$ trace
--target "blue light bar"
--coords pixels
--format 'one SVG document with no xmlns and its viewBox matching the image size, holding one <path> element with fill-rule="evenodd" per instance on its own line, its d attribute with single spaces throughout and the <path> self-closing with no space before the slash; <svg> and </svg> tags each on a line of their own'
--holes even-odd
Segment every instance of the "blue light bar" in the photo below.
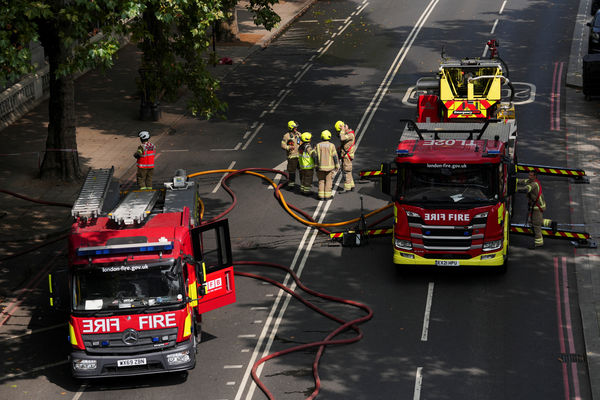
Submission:
<svg viewBox="0 0 600 400">
<path fill-rule="evenodd" d="M 488 150 L 487 153 L 490 154 L 500 154 L 500 151 L 498 150 Z"/>
<path fill-rule="evenodd" d="M 84 247 L 77 249 L 77 256 L 83 256 L 106 255 L 114 254 L 133 253 L 153 252 L 160 251 L 172 251 L 174 247 L 174 242 L 153 242 L 151 243 L 142 243 L 126 244 L 102 246 Z"/>
<path fill-rule="evenodd" d="M 402 154 L 404 155 L 409 153 L 409 150 L 407 149 L 397 149 L 396 154 L 398 155 Z"/>
</svg>

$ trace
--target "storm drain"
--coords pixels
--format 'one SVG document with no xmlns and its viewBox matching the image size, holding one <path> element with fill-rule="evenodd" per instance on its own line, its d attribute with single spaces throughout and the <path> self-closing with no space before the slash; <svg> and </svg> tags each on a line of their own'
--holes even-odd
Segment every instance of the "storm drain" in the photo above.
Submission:
<svg viewBox="0 0 600 400">
<path fill-rule="evenodd" d="M 560 354 L 558 358 L 559 361 L 563 363 L 581 363 L 585 362 L 585 356 L 581 354 L 566 353 L 564 354 Z"/>
</svg>

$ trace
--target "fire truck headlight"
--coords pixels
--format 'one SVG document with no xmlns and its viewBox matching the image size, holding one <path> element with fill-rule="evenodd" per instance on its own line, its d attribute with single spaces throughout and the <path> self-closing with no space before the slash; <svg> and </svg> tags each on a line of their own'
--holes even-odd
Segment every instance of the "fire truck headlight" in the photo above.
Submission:
<svg viewBox="0 0 600 400">
<path fill-rule="evenodd" d="M 97 360 L 85 359 L 73 359 L 72 364 L 74 370 L 93 370 L 97 368 Z"/>
<path fill-rule="evenodd" d="M 483 251 L 492 251 L 500 249 L 502 246 L 502 240 L 496 240 L 494 241 L 484 242 L 483 247 Z"/>
<path fill-rule="evenodd" d="M 473 219 L 480 218 L 487 218 L 488 214 L 488 212 L 482 212 L 484 213 L 480 213 L 474 216 Z"/>
<path fill-rule="evenodd" d="M 394 242 L 395 247 L 401 249 L 408 250 L 412 250 L 412 242 L 407 240 L 395 239 Z"/>
<path fill-rule="evenodd" d="M 419 214 L 415 213 L 417 212 L 410 211 L 406 211 L 406 215 L 409 217 L 412 217 L 419 218 Z"/>
<path fill-rule="evenodd" d="M 187 351 L 183 351 L 170 354 L 167 355 L 167 361 L 169 365 L 176 365 L 186 363 L 190 361 L 191 359 L 189 350 L 185 350 Z"/>
</svg>

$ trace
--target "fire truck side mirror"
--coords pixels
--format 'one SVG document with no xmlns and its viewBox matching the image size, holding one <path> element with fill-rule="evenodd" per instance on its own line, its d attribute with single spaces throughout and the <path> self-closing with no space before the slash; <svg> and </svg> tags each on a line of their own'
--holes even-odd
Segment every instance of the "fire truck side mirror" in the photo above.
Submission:
<svg viewBox="0 0 600 400">
<path fill-rule="evenodd" d="M 391 193 L 391 179 L 390 172 L 391 168 L 390 163 L 385 162 L 381 164 L 381 189 L 384 194 L 386 194 L 390 195 Z"/>
<path fill-rule="evenodd" d="M 68 271 L 65 269 L 60 269 L 48 275 L 49 299 L 50 305 L 53 310 L 64 312 L 69 311 L 69 298 Z"/>
</svg>

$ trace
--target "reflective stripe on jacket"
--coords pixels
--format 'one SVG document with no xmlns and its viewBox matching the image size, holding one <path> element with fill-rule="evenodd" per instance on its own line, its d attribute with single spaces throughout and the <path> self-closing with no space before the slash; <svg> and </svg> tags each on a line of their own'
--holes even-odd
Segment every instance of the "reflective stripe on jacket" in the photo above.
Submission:
<svg viewBox="0 0 600 400">
<path fill-rule="evenodd" d="M 355 151 L 354 147 L 355 143 L 355 134 L 353 130 L 351 130 L 346 126 L 340 131 L 341 150 L 340 153 L 340 157 L 344 159 L 347 155 L 351 162 L 354 159 Z"/>
<path fill-rule="evenodd" d="M 313 169 L 315 166 L 314 158 L 313 157 L 314 151 L 312 147 L 309 143 L 303 143 L 299 149 L 299 163 L 300 169 Z"/>
<path fill-rule="evenodd" d="M 318 165 L 318 170 L 323 171 L 330 171 L 336 168 L 339 168 L 339 163 L 335 146 L 330 142 L 324 141 L 317 144 L 316 150 Z"/>
<path fill-rule="evenodd" d="M 154 168 L 154 161 L 156 152 L 153 144 L 149 142 L 146 142 L 139 146 L 138 151 L 142 154 L 137 160 L 137 168 Z"/>
<path fill-rule="evenodd" d="M 522 179 L 518 179 L 517 182 L 521 189 L 527 193 L 528 200 L 530 207 L 537 207 L 543 213 L 546 209 L 546 204 L 542 192 L 541 184 L 538 180 Z"/>
</svg>

